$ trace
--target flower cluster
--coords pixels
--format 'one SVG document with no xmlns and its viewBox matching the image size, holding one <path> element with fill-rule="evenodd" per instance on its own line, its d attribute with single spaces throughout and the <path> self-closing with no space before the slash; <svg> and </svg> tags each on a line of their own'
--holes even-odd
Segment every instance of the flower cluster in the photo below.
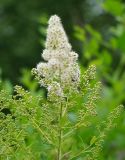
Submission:
<svg viewBox="0 0 125 160">
<path fill-rule="evenodd" d="M 80 72 L 78 64 L 77 65 L 78 54 L 72 51 L 71 45 L 69 44 L 68 39 L 66 35 L 59 17 L 55 15 L 53 17 L 52 15 L 49 21 L 49 24 L 47 32 L 47 37 L 45 46 L 45 50 L 43 50 L 42 57 L 45 61 L 38 64 L 36 70 L 37 68 L 37 73 L 39 74 L 40 80 L 40 84 L 48 89 L 48 95 L 52 92 L 56 94 L 58 96 L 62 96 L 68 88 L 77 88 L 79 81 Z"/>
</svg>

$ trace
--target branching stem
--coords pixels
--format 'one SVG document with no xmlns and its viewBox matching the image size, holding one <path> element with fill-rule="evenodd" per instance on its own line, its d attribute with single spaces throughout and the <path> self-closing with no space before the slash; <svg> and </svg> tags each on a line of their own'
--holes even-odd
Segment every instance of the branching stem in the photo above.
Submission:
<svg viewBox="0 0 125 160">
<path fill-rule="evenodd" d="M 59 135 L 58 139 L 59 143 L 58 148 L 58 160 L 61 160 L 62 158 L 62 146 L 61 148 L 62 142 L 62 128 L 61 124 L 62 114 L 62 103 L 61 101 L 60 108 L 59 121 Z"/>
</svg>

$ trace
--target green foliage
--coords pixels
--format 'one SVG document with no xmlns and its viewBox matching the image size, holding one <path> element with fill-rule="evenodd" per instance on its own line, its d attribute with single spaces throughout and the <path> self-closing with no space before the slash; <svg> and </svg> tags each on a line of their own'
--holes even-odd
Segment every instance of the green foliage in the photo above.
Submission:
<svg viewBox="0 0 125 160">
<path fill-rule="evenodd" d="M 97 83 L 95 79 L 95 74 L 93 71 L 93 67 L 90 67 L 83 75 L 81 79 L 81 90 L 77 93 L 69 93 L 69 96 L 65 99 L 53 103 L 42 97 L 33 95 L 33 94 L 25 90 L 21 87 L 15 85 L 14 95 L 10 95 L 5 91 L 1 89 L 0 96 L 0 145 L 0 152 L 1 160 L 10 159 L 21 159 L 19 160 L 26 159 L 55 159 L 57 156 L 57 152 L 59 145 L 58 139 L 60 131 L 60 126 L 62 131 L 62 142 L 61 147 L 62 155 L 62 159 L 77 159 L 83 157 L 86 159 L 92 159 L 99 158 L 99 154 L 102 148 L 102 144 L 108 131 L 110 131 L 114 124 L 114 119 L 117 119 L 121 112 L 122 107 L 120 106 L 107 116 L 106 121 L 98 123 L 95 128 L 94 120 L 99 118 L 94 116 L 97 115 L 95 106 L 97 101 L 100 88 Z M 83 140 L 82 133 L 89 129 L 93 128 L 92 134 L 88 138 Z M 60 111 L 62 115 L 60 120 Z"/>
<path fill-rule="evenodd" d="M 34 153 L 33 154 L 32 148 L 37 142 L 38 140 L 36 139 L 38 135 L 37 134 L 34 126 L 34 129 L 32 124 L 33 120 L 31 122 L 31 116 L 34 115 L 35 117 L 35 106 L 38 106 L 39 101 L 39 97 L 36 98 L 34 95 L 34 97 L 29 93 L 25 91 L 20 87 L 15 86 L 15 92 L 17 92 L 15 96 L 8 95 L 5 91 L 1 90 L 0 97 L 1 97 L 0 102 L 1 102 L 0 107 L 0 122 L 1 120 L 0 127 L 1 128 L 0 135 L 1 135 L 0 142 L 1 144 L 0 149 L 1 159 L 31 159 L 36 156 L 36 159 L 38 156 L 34 149 Z M 28 147 L 31 146 L 33 146 L 32 147 Z"/>
<path fill-rule="evenodd" d="M 13 88 L 12 90 L 13 87 L 10 81 L 6 79 L 3 81 L 2 78 L 2 70 L 0 68 L 0 90 L 3 90 L 1 89 L 8 91 L 8 93 L 12 93 L 12 92 Z"/>
<path fill-rule="evenodd" d="M 22 74 L 20 78 L 21 85 L 22 83 L 23 85 L 23 86 L 33 93 L 36 94 L 40 94 L 38 95 L 42 94 L 41 95 L 44 93 L 40 90 L 38 90 L 39 85 L 38 85 L 37 81 L 34 80 L 32 74 L 31 76 L 31 71 L 28 69 L 22 69 Z"/>
<path fill-rule="evenodd" d="M 123 13 L 124 9 L 125 9 L 123 4 L 121 0 L 109 0 L 111 1 L 107 0 L 106 0 L 104 4 L 103 5 L 104 9 L 108 11 L 115 16 L 121 16 Z"/>
<path fill-rule="evenodd" d="M 75 50 L 80 50 L 80 55 L 81 69 L 85 71 L 89 64 L 96 64 L 97 68 L 97 79 L 101 80 L 103 84 L 102 89 L 102 98 L 104 99 L 95 104 L 97 108 L 91 111 L 95 116 L 87 116 L 85 124 L 84 124 L 66 137 L 66 141 L 63 145 L 65 149 L 70 151 L 63 155 L 65 159 L 71 156 L 70 149 L 75 153 L 78 151 L 81 156 L 73 159 L 83 159 L 83 156 L 93 157 L 99 154 L 99 159 L 104 160 L 112 160 L 125 159 L 124 151 L 125 145 L 124 137 L 125 133 L 124 120 L 125 113 L 121 114 L 120 118 L 114 121 L 119 124 L 116 128 L 111 128 L 110 132 L 106 132 L 106 124 L 110 123 L 107 118 L 109 112 L 113 110 L 115 106 L 125 102 L 125 84 L 124 86 L 125 78 L 124 68 L 125 62 L 125 48 L 124 41 L 125 37 L 124 8 L 124 2 L 117 0 L 105 0 L 102 4 L 104 10 L 99 6 L 100 2 L 95 0 L 77 1 L 72 0 L 66 1 L 52 1 L 48 0 L 40 2 L 39 0 L 35 1 L 20 2 L 9 0 L 10 1 L 1 0 L 1 12 L 0 31 L 1 35 L 0 40 L 0 47 L 1 51 L 0 66 L 3 70 L 3 77 L 11 78 L 14 82 L 18 80 L 19 68 L 24 67 L 30 67 L 33 65 L 33 61 L 38 63 L 38 59 L 41 48 L 40 44 L 44 45 L 46 22 L 49 14 L 56 13 L 62 17 L 66 29 L 70 36 L 70 40 L 74 45 Z M 34 110 L 38 110 L 40 116 L 42 111 L 41 108 L 46 101 L 45 92 L 38 87 L 38 83 L 34 81 L 30 73 L 30 70 L 22 70 L 22 75 L 19 80 L 25 88 L 29 90 L 28 95 L 26 91 L 19 87 L 16 88 L 16 91 L 23 90 L 24 98 L 17 93 L 13 92 L 12 85 L 9 80 L 2 80 L 0 83 L 0 140 L 0 159 L 39 159 L 46 160 L 48 155 L 55 157 L 57 153 L 57 150 L 52 148 L 54 147 L 47 142 L 40 132 L 41 126 L 39 126 L 42 122 L 37 122 L 38 126 L 37 126 L 30 122 L 34 116 Z M 74 94 L 72 98 L 72 102 L 74 106 L 68 115 L 68 119 L 72 125 L 75 125 L 77 121 L 81 118 L 85 111 L 79 108 L 83 99 L 85 102 L 89 93 L 84 88 L 80 97 Z M 80 40 L 80 43 L 73 40 L 72 32 L 73 28 L 72 24 L 76 24 L 74 33 L 75 37 Z M 103 152 L 100 152 L 100 143 L 103 143 Z M 77 108 L 79 110 L 79 114 L 77 117 L 76 112 Z M 99 122 L 102 122 L 101 127 L 97 127 Z M 88 156 L 86 150 L 86 148 L 90 151 Z M 42 35 L 40 42 L 38 40 L 40 35 Z M 57 119 L 52 122 L 57 124 Z M 69 10 L 72 10 L 72 14 L 70 14 Z M 13 95 L 18 95 L 15 99 Z M 31 97 L 33 101 L 29 103 Z M 51 103 L 48 109 L 51 109 Z M 105 139 L 104 143 L 101 139 Z M 112 116 L 114 117 L 115 110 Z M 110 124 L 115 124 L 113 121 Z M 78 27 L 84 25 L 84 27 Z"/>
<path fill-rule="evenodd" d="M 98 71 L 97 69 L 97 74 L 99 79 L 102 79 L 103 85 L 103 102 L 99 102 L 98 106 L 100 106 L 98 109 L 100 113 L 100 120 L 102 119 L 101 118 L 106 116 L 109 111 L 114 108 L 116 104 L 124 103 L 125 98 L 124 94 L 125 90 L 124 84 L 125 80 L 124 63 L 125 65 L 124 42 L 124 10 L 122 10 L 123 13 L 114 17 L 118 23 L 115 27 L 112 27 L 108 30 L 106 30 L 107 35 L 111 35 L 107 37 L 105 37 L 105 35 L 94 28 L 90 25 L 86 25 L 82 28 L 78 26 L 75 27 L 75 31 L 74 36 L 80 41 L 82 53 L 82 62 L 86 67 L 86 64 L 96 64 Z M 121 157 L 122 155 L 124 160 L 124 154 L 122 154 L 122 150 L 124 150 L 125 144 L 123 141 L 125 132 L 124 127 L 124 120 L 123 120 L 125 115 L 123 114 L 119 121 L 119 125 L 115 132 L 113 128 L 109 135 L 105 142 L 103 156 L 106 157 L 101 159 L 109 159 L 113 160 L 115 159 L 119 159 L 120 155 Z M 106 10 L 110 13 L 114 15 L 115 9 L 116 8 L 120 5 L 124 8 L 124 4 L 119 1 L 105 1 L 104 5 L 107 6 Z M 114 7 L 114 10 L 109 9 L 107 8 Z M 112 5 L 116 3 L 119 3 L 119 5 Z M 106 110 L 105 106 L 109 106 Z"/>
</svg>

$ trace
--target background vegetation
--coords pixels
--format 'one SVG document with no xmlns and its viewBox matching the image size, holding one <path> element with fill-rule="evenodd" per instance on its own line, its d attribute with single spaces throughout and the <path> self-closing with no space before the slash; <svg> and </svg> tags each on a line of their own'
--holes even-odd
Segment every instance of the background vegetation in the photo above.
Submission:
<svg viewBox="0 0 125 160">
<path fill-rule="evenodd" d="M 31 76 L 30 71 L 39 61 L 41 52 L 44 47 L 45 35 L 46 31 L 47 21 L 50 15 L 55 14 L 59 15 L 61 17 L 63 24 L 74 50 L 79 53 L 79 61 L 82 68 L 86 69 L 89 64 L 96 64 L 97 68 L 98 79 L 101 79 L 103 86 L 103 91 L 102 100 L 98 103 L 98 108 L 100 115 L 100 119 L 106 116 L 108 112 L 116 106 L 121 103 L 125 105 L 125 51 L 125 2 L 121 0 L 65 0 L 61 1 L 57 0 L 34 0 L 19 1 L 13 0 L 1 0 L 0 3 L 0 64 L 0 74 L 2 82 L 2 88 L 4 88 L 10 92 L 12 92 L 12 86 L 16 84 L 20 84 L 31 91 L 36 94 L 43 94 L 39 91 L 38 86 Z M 123 113 L 119 120 L 118 126 L 110 132 L 104 145 L 104 156 L 106 160 L 125 160 L 125 114 Z M 84 134 L 85 137 L 91 133 L 91 130 Z"/>
</svg>

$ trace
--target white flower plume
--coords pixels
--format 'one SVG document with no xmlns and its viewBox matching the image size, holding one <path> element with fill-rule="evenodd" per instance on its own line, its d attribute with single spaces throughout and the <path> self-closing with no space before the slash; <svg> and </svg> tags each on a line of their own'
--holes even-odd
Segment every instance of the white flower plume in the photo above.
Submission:
<svg viewBox="0 0 125 160">
<path fill-rule="evenodd" d="M 47 31 L 47 37 L 45 47 L 45 51 L 44 49 L 42 55 L 43 59 L 47 62 L 42 62 L 37 65 L 37 71 L 41 78 L 40 82 L 42 86 L 47 87 L 48 91 L 52 90 L 52 86 L 56 84 L 57 85 L 56 89 L 57 91 L 57 87 L 59 91 L 58 93 L 56 90 L 55 94 L 63 95 L 63 94 L 66 90 L 71 87 L 76 88 L 79 82 L 79 78 L 80 72 L 78 64 L 77 65 L 78 54 L 72 51 L 70 43 L 69 44 L 68 39 L 64 30 L 61 22 L 59 17 L 56 15 L 52 16 L 51 16 L 49 20 L 49 25 Z M 60 94 L 61 90 L 63 93 L 61 93 Z"/>
</svg>

